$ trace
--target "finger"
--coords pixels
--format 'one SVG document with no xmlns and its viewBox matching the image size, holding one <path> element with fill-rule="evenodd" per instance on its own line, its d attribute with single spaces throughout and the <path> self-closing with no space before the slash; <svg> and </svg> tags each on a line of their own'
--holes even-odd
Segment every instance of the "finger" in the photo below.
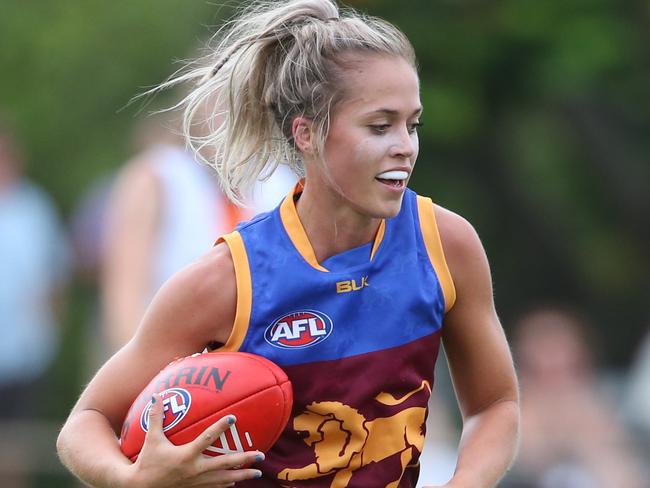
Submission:
<svg viewBox="0 0 650 488">
<path fill-rule="evenodd" d="M 222 434 L 236 422 L 236 417 L 233 415 L 227 415 L 216 422 L 204 430 L 202 434 L 197 437 L 192 443 L 192 448 L 198 452 L 202 452 L 214 443 L 219 437 Z"/>
<path fill-rule="evenodd" d="M 258 479 L 262 477 L 262 472 L 257 469 L 242 469 L 240 470 L 220 471 L 212 473 L 205 478 L 204 479 L 219 486 L 232 486 L 233 484 L 247 480 Z"/>
<path fill-rule="evenodd" d="M 258 479 L 262 477 L 262 473 L 260 469 L 246 468 L 248 469 L 230 470 L 226 470 L 222 469 L 210 471 L 205 471 L 198 475 L 194 478 L 192 486 L 216 488 L 223 488 L 227 486 L 232 486 L 237 482 L 253 479 Z"/>
<path fill-rule="evenodd" d="M 248 467 L 265 459 L 265 455 L 260 451 L 249 451 L 245 452 L 235 453 L 211 457 L 205 456 L 201 463 L 201 470 L 204 471 L 237 470 L 245 466 Z"/>
<path fill-rule="evenodd" d="M 262 472 L 257 469 L 243 469 L 239 470 L 229 471 L 225 476 L 227 481 L 234 483 L 251 479 L 258 479 L 262 477 Z"/>
<path fill-rule="evenodd" d="M 145 443 L 150 442 L 154 440 L 158 440 L 162 437 L 164 437 L 163 428 L 163 424 L 164 420 L 162 400 L 159 394 L 155 393 L 152 396 L 148 416 L 148 427 L 145 439 Z"/>
</svg>

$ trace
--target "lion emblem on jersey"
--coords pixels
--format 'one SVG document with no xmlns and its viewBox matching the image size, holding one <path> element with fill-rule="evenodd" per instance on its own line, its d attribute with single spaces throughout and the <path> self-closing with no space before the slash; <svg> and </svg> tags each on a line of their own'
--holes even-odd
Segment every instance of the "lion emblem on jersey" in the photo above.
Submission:
<svg viewBox="0 0 650 488">
<path fill-rule="evenodd" d="M 385 488 L 396 488 L 415 450 L 421 453 L 424 442 L 424 436 L 422 430 L 426 415 L 426 407 L 409 407 L 392 416 L 368 420 L 356 409 L 336 401 L 313 402 L 307 406 L 304 412 L 294 418 L 293 429 L 307 434 L 303 441 L 314 449 L 316 461 L 304 467 L 283 469 L 278 475 L 279 480 L 293 481 L 304 480 L 335 474 L 331 487 L 335 488 L 347 486 L 354 472 L 369 463 L 381 461 L 396 454 L 400 454 L 402 470 L 393 482 L 389 483 Z M 431 389 L 428 381 L 423 381 L 421 386 L 397 400 L 389 393 L 381 393 L 374 398 L 379 402 L 390 406 L 399 405 L 416 393 L 426 388 L 430 393 Z M 403 432 L 403 436 L 386 436 L 385 432 Z"/>
</svg>

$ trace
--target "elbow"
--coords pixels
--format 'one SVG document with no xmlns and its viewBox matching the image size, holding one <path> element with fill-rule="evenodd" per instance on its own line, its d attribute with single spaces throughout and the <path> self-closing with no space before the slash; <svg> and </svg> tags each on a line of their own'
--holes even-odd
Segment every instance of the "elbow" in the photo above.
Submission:
<svg viewBox="0 0 650 488">
<path fill-rule="evenodd" d="M 504 446 L 509 453 L 508 455 L 509 461 L 507 464 L 507 469 L 511 468 L 516 459 L 520 443 L 521 421 L 521 412 L 518 397 L 499 401 L 492 405 L 491 411 L 491 416 L 496 425 L 501 425 L 502 438 Z"/>
<path fill-rule="evenodd" d="M 67 437 L 67 428 L 68 422 L 66 421 L 59 432 L 57 436 L 55 445 L 57 454 L 59 459 L 64 466 L 68 467 L 67 458 L 67 448 L 68 442 Z"/>
<path fill-rule="evenodd" d="M 64 467 L 74 473 L 74 455 L 76 450 L 75 445 L 75 424 L 78 421 L 77 414 L 73 411 L 69 416 L 61 428 L 57 436 L 55 444 L 57 456 Z"/>
</svg>

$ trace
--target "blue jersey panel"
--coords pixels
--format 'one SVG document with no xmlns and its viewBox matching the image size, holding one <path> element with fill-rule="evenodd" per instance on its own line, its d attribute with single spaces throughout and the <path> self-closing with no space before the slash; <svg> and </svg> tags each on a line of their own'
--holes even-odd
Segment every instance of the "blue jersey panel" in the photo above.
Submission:
<svg viewBox="0 0 650 488">
<path fill-rule="evenodd" d="M 370 260 L 370 246 L 363 246 L 332 257 L 323 263 L 330 271 L 322 271 L 309 264 L 294 245 L 283 222 L 279 209 L 255 219 L 239 228 L 247 253 L 251 272 L 252 306 L 248 332 L 240 350 L 260 354 L 281 365 L 294 365 L 317 361 L 335 360 L 403 345 L 439 331 L 444 313 L 443 293 L 426 251 L 419 223 L 415 193 L 407 189 L 400 214 L 386 221 L 385 234 L 374 256 Z"/>
</svg>

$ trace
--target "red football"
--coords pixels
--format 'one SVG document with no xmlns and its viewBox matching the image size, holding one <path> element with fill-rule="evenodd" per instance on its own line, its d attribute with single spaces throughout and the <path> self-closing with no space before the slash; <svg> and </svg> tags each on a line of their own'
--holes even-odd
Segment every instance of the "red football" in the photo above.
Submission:
<svg viewBox="0 0 650 488">
<path fill-rule="evenodd" d="M 163 430 L 172 443 L 179 445 L 192 441 L 208 427 L 225 415 L 234 414 L 238 420 L 203 453 L 214 456 L 226 453 L 256 450 L 267 452 L 277 440 L 289 419 L 293 398 L 292 386 L 286 375 L 279 366 L 264 358 L 253 354 L 237 352 L 213 352 L 192 355 L 172 362 L 153 378 L 133 403 L 123 424 L 120 441 L 122 452 L 133 461 L 137 459 L 148 428 L 148 417 L 153 393 L 158 392 L 163 402 L 164 412 Z"/>
</svg>

